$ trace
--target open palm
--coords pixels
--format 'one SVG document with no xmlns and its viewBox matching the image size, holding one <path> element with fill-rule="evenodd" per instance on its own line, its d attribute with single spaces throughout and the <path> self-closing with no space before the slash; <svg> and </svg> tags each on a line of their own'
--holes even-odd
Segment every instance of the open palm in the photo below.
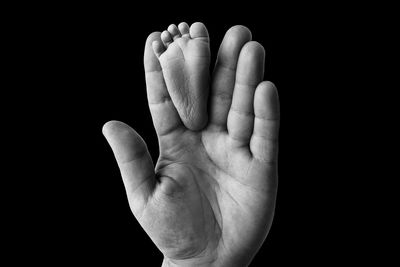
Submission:
<svg viewBox="0 0 400 267">
<path fill-rule="evenodd" d="M 124 123 L 115 121 L 108 122 L 104 127 L 103 131 L 113 150 L 122 174 L 130 205 L 134 215 L 164 256 L 164 266 L 240 266 L 247 265 L 260 247 L 268 232 L 273 216 L 277 186 L 277 144 L 279 117 L 278 96 L 275 88 L 270 82 L 262 82 L 264 71 L 264 50 L 259 43 L 251 41 L 251 32 L 243 26 L 235 26 L 228 31 L 221 45 L 212 79 L 208 104 L 208 123 L 201 131 L 193 131 L 185 127 L 167 90 L 159 63 L 151 47 L 153 41 L 160 39 L 160 33 L 151 34 L 146 43 L 144 59 L 149 106 L 159 141 L 160 155 L 155 168 L 144 142 L 136 132 Z"/>
</svg>

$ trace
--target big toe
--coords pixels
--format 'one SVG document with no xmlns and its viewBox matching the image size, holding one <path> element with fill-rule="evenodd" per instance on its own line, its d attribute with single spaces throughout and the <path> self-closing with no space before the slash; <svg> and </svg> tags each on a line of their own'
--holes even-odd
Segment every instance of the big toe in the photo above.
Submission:
<svg viewBox="0 0 400 267">
<path fill-rule="evenodd" d="M 190 34 L 191 38 L 195 39 L 196 38 L 201 38 L 208 42 L 209 38 L 208 32 L 207 29 L 203 23 L 199 22 L 196 22 L 192 24 L 190 28 Z"/>
</svg>

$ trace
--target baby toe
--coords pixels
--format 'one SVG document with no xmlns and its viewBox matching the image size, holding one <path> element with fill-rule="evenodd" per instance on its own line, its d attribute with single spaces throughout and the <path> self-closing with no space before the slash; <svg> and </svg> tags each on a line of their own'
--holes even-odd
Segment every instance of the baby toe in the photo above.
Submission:
<svg viewBox="0 0 400 267">
<path fill-rule="evenodd" d="M 161 35 L 161 39 L 163 43 L 166 46 L 164 47 L 168 47 L 168 46 L 173 40 L 171 34 L 166 30 L 162 32 Z"/>
<path fill-rule="evenodd" d="M 168 28 L 168 32 L 169 32 L 173 40 L 175 40 L 177 38 L 181 37 L 181 35 L 176 25 L 175 24 L 171 24 Z"/>
<path fill-rule="evenodd" d="M 189 25 L 185 22 L 181 22 L 178 26 L 180 32 L 183 37 L 189 37 Z"/>
<path fill-rule="evenodd" d="M 152 42 L 152 47 L 155 55 L 158 57 L 165 51 L 165 47 L 161 41 L 157 40 L 156 40 Z"/>
</svg>

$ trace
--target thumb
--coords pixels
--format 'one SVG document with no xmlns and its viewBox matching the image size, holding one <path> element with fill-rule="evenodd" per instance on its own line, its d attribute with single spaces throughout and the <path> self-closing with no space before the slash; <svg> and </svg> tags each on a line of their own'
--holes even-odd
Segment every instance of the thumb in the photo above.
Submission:
<svg viewBox="0 0 400 267">
<path fill-rule="evenodd" d="M 103 133 L 112 149 L 120 170 L 127 194 L 130 206 L 135 216 L 145 207 L 147 201 L 153 190 L 155 183 L 155 179 L 154 166 L 146 145 L 145 143 L 138 133 L 129 126 L 124 123 L 117 121 L 108 121 L 103 127 Z"/>
</svg>

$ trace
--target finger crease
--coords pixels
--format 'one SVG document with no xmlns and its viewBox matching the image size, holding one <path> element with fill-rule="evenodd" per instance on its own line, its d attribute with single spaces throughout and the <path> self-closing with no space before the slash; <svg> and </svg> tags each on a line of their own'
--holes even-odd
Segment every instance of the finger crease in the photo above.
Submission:
<svg viewBox="0 0 400 267">
<path fill-rule="evenodd" d="M 235 112 L 236 113 L 241 116 L 254 118 L 254 113 L 252 112 L 247 111 L 243 111 L 233 107 L 231 107 L 231 111 Z"/>
<path fill-rule="evenodd" d="M 149 105 L 152 106 L 160 105 L 165 104 L 169 104 L 167 103 L 172 102 L 171 98 L 168 96 L 166 96 L 162 98 L 161 101 L 155 102 L 149 102 Z"/>
</svg>

